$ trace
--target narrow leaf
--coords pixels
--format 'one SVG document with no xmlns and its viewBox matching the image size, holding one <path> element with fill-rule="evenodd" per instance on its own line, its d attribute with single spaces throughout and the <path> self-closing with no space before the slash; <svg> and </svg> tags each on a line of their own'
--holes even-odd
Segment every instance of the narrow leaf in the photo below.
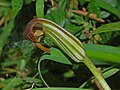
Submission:
<svg viewBox="0 0 120 90">
<path fill-rule="evenodd" d="M 0 37 L 0 55 L 2 50 L 2 49 L 7 40 L 7 39 L 14 27 L 14 20 L 16 16 L 22 7 L 23 3 L 23 0 L 13 0 L 11 1 L 12 3 L 12 8 L 11 13 L 7 16 L 11 19 L 13 19 L 6 25 L 7 26 L 3 28 L 3 31 Z"/>
<path fill-rule="evenodd" d="M 104 9 L 112 13 L 118 17 L 119 19 L 120 17 L 120 11 L 110 5 L 105 2 L 101 0 L 97 0 L 99 6 Z"/>
<path fill-rule="evenodd" d="M 7 83 L 3 89 L 1 90 L 12 90 L 14 87 L 23 83 L 23 79 L 21 78 L 10 78 L 12 79 L 8 82 L 5 83 Z"/>
<path fill-rule="evenodd" d="M 109 62 L 118 63 L 120 63 L 120 48 L 109 46 L 102 45 L 90 44 L 86 44 L 84 45 L 86 52 L 87 56 L 92 59 L 101 60 Z"/>
<path fill-rule="evenodd" d="M 64 11 L 66 8 L 67 2 L 70 0 L 61 0 L 59 4 L 59 8 Z"/>
<path fill-rule="evenodd" d="M 4 26 L 3 31 L 0 37 L 0 55 L 2 50 L 2 49 L 7 40 L 7 39 L 10 34 L 10 33 L 12 30 L 14 26 L 14 21 L 13 20 L 10 22 L 9 23 L 5 28 Z"/>
<path fill-rule="evenodd" d="M 23 3 L 23 0 L 12 0 L 12 10 L 13 10 L 11 14 L 11 15 L 14 19 L 22 7 Z"/>
<path fill-rule="evenodd" d="M 93 34 L 91 35 L 98 34 L 104 32 L 119 31 L 120 31 L 120 22 L 116 22 L 114 23 L 106 24 L 99 27 L 91 33 Z"/>
<path fill-rule="evenodd" d="M 113 68 L 109 67 L 105 69 L 107 69 L 108 70 L 103 70 L 102 74 L 104 78 L 107 78 L 115 74 L 119 71 L 120 71 L 120 69 L 112 67 Z M 94 77 L 92 77 L 86 81 L 79 87 L 80 89 L 85 87 L 89 82 L 90 80 L 94 80 Z M 111 68 L 111 69 L 110 70 L 110 68 Z"/>
<path fill-rule="evenodd" d="M 42 18 L 44 18 L 44 0 L 36 0 L 36 13 L 37 17 Z"/>
<path fill-rule="evenodd" d="M 120 71 L 120 69 L 116 68 L 113 68 L 103 73 L 104 78 L 107 78 L 115 74 L 119 71 Z"/>
</svg>

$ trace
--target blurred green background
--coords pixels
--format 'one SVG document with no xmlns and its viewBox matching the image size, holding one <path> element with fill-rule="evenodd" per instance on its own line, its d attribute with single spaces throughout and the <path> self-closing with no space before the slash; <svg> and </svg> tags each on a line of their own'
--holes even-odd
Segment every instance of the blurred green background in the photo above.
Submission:
<svg viewBox="0 0 120 90">
<path fill-rule="evenodd" d="M 119 23 L 120 17 L 120 0 L 0 0 L 0 90 L 28 90 L 30 89 L 39 90 L 45 86 L 39 75 L 39 71 L 41 72 L 44 79 L 47 84 L 51 87 L 58 87 L 63 90 L 67 88 L 61 88 L 64 87 L 70 87 L 68 89 L 74 90 L 83 89 L 95 89 L 96 87 L 93 80 L 92 74 L 86 66 L 82 63 L 78 64 L 74 62 L 56 46 L 50 38 L 45 35 L 41 41 L 43 45 L 51 49 L 51 54 L 49 55 L 45 53 L 36 47 L 34 43 L 30 41 L 24 39 L 23 34 L 26 26 L 28 22 L 34 18 L 45 18 L 50 20 L 58 24 L 64 28 L 75 36 L 80 40 L 81 40 L 85 48 L 86 52 L 88 56 L 96 66 L 102 68 L 103 75 L 106 80 L 112 89 L 120 89 L 120 65 L 119 67 L 120 61 L 120 21 Z M 83 11 L 82 7 L 85 8 L 88 14 L 85 17 L 77 13 L 72 12 L 71 10 L 76 10 Z M 88 15 L 94 12 L 95 18 L 99 18 L 105 20 L 104 24 L 98 20 L 91 19 Z M 37 67 L 39 63 L 40 64 L 41 67 Z M 42 62 L 38 63 L 40 61 Z"/>
</svg>

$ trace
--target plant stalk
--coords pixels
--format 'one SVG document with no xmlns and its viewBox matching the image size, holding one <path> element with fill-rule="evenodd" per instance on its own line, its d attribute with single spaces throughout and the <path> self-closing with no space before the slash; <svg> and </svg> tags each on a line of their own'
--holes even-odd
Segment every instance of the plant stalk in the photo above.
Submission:
<svg viewBox="0 0 120 90">
<path fill-rule="evenodd" d="M 103 77 L 98 71 L 96 67 L 94 65 L 87 56 L 83 61 L 83 62 L 89 69 L 93 74 L 98 81 L 100 83 L 104 90 L 111 90 L 109 86 Z"/>
</svg>

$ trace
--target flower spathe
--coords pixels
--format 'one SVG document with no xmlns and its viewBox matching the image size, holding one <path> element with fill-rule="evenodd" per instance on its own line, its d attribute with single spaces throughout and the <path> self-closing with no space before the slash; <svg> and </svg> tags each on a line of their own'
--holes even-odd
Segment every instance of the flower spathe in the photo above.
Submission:
<svg viewBox="0 0 120 90">
<path fill-rule="evenodd" d="M 36 28 L 38 29 L 36 30 L 39 30 L 50 37 L 59 48 L 76 62 L 81 62 L 82 59 L 83 61 L 86 56 L 82 43 L 74 36 L 66 30 L 61 27 L 53 22 L 49 20 L 41 18 L 37 18 L 32 20 L 27 24 L 26 30 L 25 28 L 25 32 L 24 34 L 26 39 L 28 39 L 38 44 L 39 42 L 35 36 L 33 31 L 35 27 Z M 50 52 L 46 49 L 48 48 L 42 47 L 41 49 L 47 52 Z"/>
</svg>

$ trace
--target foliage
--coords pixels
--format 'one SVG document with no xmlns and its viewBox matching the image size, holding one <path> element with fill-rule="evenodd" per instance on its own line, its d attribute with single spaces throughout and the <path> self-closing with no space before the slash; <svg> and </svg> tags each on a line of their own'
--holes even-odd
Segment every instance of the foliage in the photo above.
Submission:
<svg viewBox="0 0 120 90">
<path fill-rule="evenodd" d="M 120 28 L 119 24 L 120 14 L 120 5 L 119 7 L 120 1 L 118 0 L 33 0 L 0 0 L 0 67 L 0 90 L 18 90 L 25 89 L 42 90 L 40 89 L 47 90 L 43 82 L 39 76 L 40 71 L 41 72 L 45 82 L 51 87 L 56 87 L 48 89 L 55 90 L 60 90 L 58 89 L 67 90 L 88 89 L 93 89 L 94 82 L 94 78 L 88 69 L 82 63 L 78 64 L 72 61 L 66 54 L 62 52 L 60 48 L 58 48 L 48 36 L 44 36 L 41 41 L 44 45 L 50 48 L 51 54 L 45 53 L 36 47 L 34 43 L 31 42 L 24 39 L 23 35 L 26 24 L 32 19 L 38 17 L 43 17 L 52 21 L 58 24 L 67 30 L 72 34 L 82 41 L 86 52 L 88 56 L 96 66 L 102 68 L 102 72 L 108 83 L 112 89 L 120 89 L 119 77 L 120 71 L 119 67 L 120 61 Z M 70 11 L 72 10 L 84 10 L 83 7 L 86 8 L 86 12 L 88 12 L 88 14 L 84 16 Z M 89 18 L 89 14 L 94 13 L 94 18 L 99 18 L 105 20 L 104 24 L 98 20 Z M 39 60 L 42 60 L 40 67 L 37 68 Z M 55 88 L 59 86 L 61 88 Z M 72 87 L 70 88 L 64 88 L 66 87 Z"/>
</svg>

